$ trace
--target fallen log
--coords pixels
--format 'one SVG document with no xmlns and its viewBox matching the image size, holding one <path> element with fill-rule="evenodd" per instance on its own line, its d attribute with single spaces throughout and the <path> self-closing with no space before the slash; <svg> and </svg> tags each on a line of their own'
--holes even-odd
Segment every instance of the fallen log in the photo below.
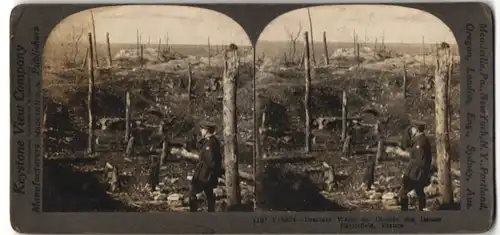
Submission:
<svg viewBox="0 0 500 235">
<path fill-rule="evenodd" d="M 294 163 L 311 161 L 315 159 L 314 157 L 310 155 L 305 155 L 299 154 L 295 156 L 289 156 L 285 157 L 281 155 L 282 156 L 264 156 L 262 160 L 269 164 L 276 163 Z M 291 153 L 285 153 L 289 155 Z"/>
<path fill-rule="evenodd" d="M 184 158 L 190 160 L 194 161 L 198 161 L 199 160 L 199 156 L 198 153 L 188 151 L 184 148 L 180 148 L 172 147 L 170 150 L 170 152 L 171 156 L 175 156 Z M 253 181 L 254 179 L 252 173 L 247 172 L 243 171 L 241 167 L 240 168 L 238 172 L 238 173 L 241 178 L 249 181 Z"/>
</svg>

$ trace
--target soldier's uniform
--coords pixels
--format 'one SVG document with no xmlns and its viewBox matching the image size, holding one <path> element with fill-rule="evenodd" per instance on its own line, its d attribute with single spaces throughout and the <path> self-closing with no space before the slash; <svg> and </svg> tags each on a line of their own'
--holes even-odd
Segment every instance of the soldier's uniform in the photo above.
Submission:
<svg viewBox="0 0 500 235">
<path fill-rule="evenodd" d="M 218 179 L 222 172 L 222 158 L 219 140 L 213 135 L 210 136 L 201 140 L 199 146 L 199 154 L 200 158 L 195 170 L 191 183 L 191 188 L 189 194 L 190 211 L 193 212 L 197 211 L 197 201 L 196 194 L 203 191 L 206 195 L 209 212 L 215 212 L 215 197 L 213 189 L 217 187 Z M 207 129 L 209 133 L 213 133 L 215 126 L 211 123 L 205 122 L 201 124 L 201 128 Z"/>
<path fill-rule="evenodd" d="M 430 176 L 432 157 L 430 142 L 423 132 L 425 125 L 425 123 L 418 121 L 413 121 L 412 126 L 420 130 L 420 133 L 412 137 L 409 148 L 407 150 L 410 154 L 410 161 L 408 165 L 405 169 L 402 181 L 402 186 L 399 192 L 401 210 L 405 211 L 408 210 L 408 198 L 407 194 L 414 189 L 418 197 L 418 207 L 421 212 L 426 207 L 426 199 L 424 189 L 430 182 Z"/>
</svg>

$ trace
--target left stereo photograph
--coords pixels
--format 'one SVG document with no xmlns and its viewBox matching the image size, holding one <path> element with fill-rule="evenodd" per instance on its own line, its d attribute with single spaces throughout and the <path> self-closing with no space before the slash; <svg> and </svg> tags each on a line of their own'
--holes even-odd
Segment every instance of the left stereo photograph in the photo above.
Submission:
<svg viewBox="0 0 500 235">
<path fill-rule="evenodd" d="M 43 186 L 43 212 L 191 212 L 253 211 L 254 190 L 253 185 L 253 136 L 253 48 L 243 28 L 228 16 L 211 10 L 186 6 L 169 6 L 136 5 L 93 8 L 68 16 L 55 27 L 48 37 L 43 53 Z"/>
</svg>

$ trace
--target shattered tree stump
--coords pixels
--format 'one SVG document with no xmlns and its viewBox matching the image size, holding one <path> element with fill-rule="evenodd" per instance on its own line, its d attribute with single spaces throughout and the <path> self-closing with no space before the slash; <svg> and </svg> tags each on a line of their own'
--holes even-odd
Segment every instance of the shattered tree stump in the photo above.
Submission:
<svg viewBox="0 0 500 235">
<path fill-rule="evenodd" d="M 438 48 L 436 61 L 435 78 L 435 99 L 436 137 L 436 144 L 437 160 L 439 184 L 439 190 L 441 193 L 441 202 L 444 206 L 453 203 L 453 193 L 451 181 L 451 175 L 450 148 L 448 128 L 449 115 L 448 106 L 449 102 L 448 85 L 452 59 L 451 58 L 451 53 L 449 45 L 443 43 L 440 48 Z"/>
<path fill-rule="evenodd" d="M 90 56 L 87 58 L 89 58 L 88 67 L 88 102 L 88 135 L 87 150 L 88 154 L 93 154 L 94 150 L 93 142 L 94 136 L 94 119 L 93 114 L 94 92 L 95 88 L 94 83 L 95 83 L 94 78 L 94 61 L 92 36 L 92 32 L 88 34 L 89 46 L 89 52 Z"/>
<path fill-rule="evenodd" d="M 134 137 L 132 137 L 134 136 L 130 137 L 127 144 L 125 156 L 128 158 L 130 158 L 132 155 L 134 151 Z"/>
<path fill-rule="evenodd" d="M 110 43 L 109 32 L 107 32 L 106 35 L 107 50 L 108 58 L 108 64 L 110 68 L 112 65 L 112 61 L 111 48 Z"/>
<path fill-rule="evenodd" d="M 305 96 L 304 100 L 305 110 L 305 136 L 306 142 L 305 146 L 306 152 L 310 152 L 311 150 L 311 133 L 310 124 L 311 120 L 310 113 L 310 97 L 311 99 L 310 91 L 311 79 L 310 62 L 309 41 L 308 36 L 308 32 L 304 32 L 305 50 L 305 57 L 304 61 L 305 73 Z"/>
<path fill-rule="evenodd" d="M 228 206 L 231 207 L 240 204 L 241 200 L 241 194 L 238 171 L 237 140 L 236 91 L 237 87 L 236 85 L 239 74 L 239 57 L 237 49 L 232 50 L 226 50 L 224 53 L 223 89 L 223 117 L 224 127 L 223 131 L 224 141 L 224 158 L 226 185 L 226 189 L 228 201 Z"/>
</svg>

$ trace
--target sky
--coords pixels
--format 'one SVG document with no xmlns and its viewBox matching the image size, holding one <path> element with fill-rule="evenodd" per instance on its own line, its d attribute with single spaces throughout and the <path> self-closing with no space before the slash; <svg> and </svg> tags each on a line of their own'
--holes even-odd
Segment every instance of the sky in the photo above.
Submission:
<svg viewBox="0 0 500 235">
<path fill-rule="evenodd" d="M 153 43 L 157 43 L 160 37 L 164 43 L 168 34 L 169 44 L 206 44 L 209 36 L 212 44 L 227 44 L 231 42 L 241 45 L 251 45 L 249 40 L 241 26 L 227 16 L 214 11 L 192 7 L 178 6 L 116 6 L 93 9 L 96 26 L 97 42 L 105 42 L 105 34 L 109 31 L 111 43 L 135 43 L 138 29 L 142 34 L 142 40 L 145 44 L 149 40 Z M 337 41 L 348 42 L 352 41 L 353 30 L 357 31 L 359 42 L 374 42 L 377 36 L 379 42 L 384 34 L 384 42 L 407 43 L 421 43 L 423 36 L 426 43 L 433 43 L 445 41 L 452 44 L 456 42 L 449 28 L 436 17 L 428 13 L 419 10 L 397 6 L 369 5 L 340 5 L 338 6 L 322 6 L 310 8 L 315 41 L 322 39 L 323 30 L 327 33 L 328 41 Z M 297 33 L 300 24 L 303 31 L 309 30 L 308 14 L 306 9 L 299 9 L 282 15 L 272 21 L 264 30 L 258 40 L 273 41 L 287 41 L 289 36 L 285 28 L 290 32 Z M 90 32 L 90 11 L 86 10 L 67 17 L 54 29 L 49 38 L 53 41 L 70 40 L 69 32 L 74 28 L 78 31 L 83 28 L 84 32 Z"/>
</svg>

